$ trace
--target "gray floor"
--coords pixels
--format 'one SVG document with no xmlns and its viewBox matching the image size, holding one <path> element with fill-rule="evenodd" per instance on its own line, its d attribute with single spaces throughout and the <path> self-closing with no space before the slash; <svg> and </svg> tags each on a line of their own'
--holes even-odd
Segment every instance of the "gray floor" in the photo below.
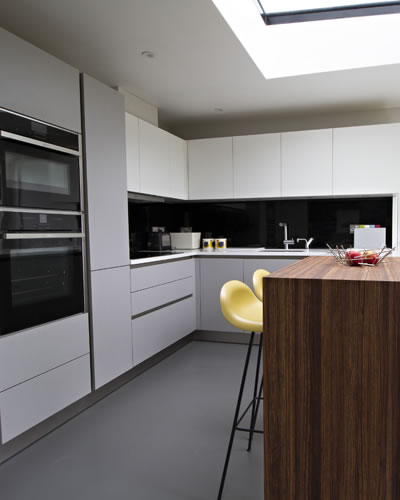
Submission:
<svg viewBox="0 0 400 500">
<path fill-rule="evenodd" d="M 216 496 L 229 436 L 246 347 L 241 345 L 194 341 L 30 447 L 0 466 L 0 500 L 214 500 Z M 225 488 L 224 500 L 263 500 L 263 450 L 262 435 L 256 435 L 251 453 L 246 452 L 246 433 L 237 433 Z M 247 391 L 250 395 L 250 383 Z"/>
</svg>

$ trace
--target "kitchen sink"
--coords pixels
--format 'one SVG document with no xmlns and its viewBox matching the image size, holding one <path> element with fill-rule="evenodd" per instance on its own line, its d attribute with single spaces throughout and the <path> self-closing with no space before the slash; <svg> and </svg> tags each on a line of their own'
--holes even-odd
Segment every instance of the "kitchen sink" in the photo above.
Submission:
<svg viewBox="0 0 400 500">
<path fill-rule="evenodd" d="M 304 253 L 308 251 L 309 250 L 301 248 L 299 249 L 292 249 L 294 248 L 289 249 L 285 249 L 279 248 L 275 249 L 271 248 L 264 248 L 259 250 L 261 252 L 270 252 L 289 253 L 295 253 L 293 252 L 300 253 Z"/>
</svg>

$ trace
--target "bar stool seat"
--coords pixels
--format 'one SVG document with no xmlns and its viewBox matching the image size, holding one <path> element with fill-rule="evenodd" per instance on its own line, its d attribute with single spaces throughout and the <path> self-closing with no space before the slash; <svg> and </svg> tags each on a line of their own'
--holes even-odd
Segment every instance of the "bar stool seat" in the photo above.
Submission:
<svg viewBox="0 0 400 500">
<path fill-rule="evenodd" d="M 239 392 L 230 438 L 220 485 L 218 496 L 218 500 L 221 500 L 235 433 L 237 431 L 242 431 L 249 432 L 248 451 L 250 451 L 254 432 L 264 432 L 255 430 L 255 425 L 257 417 L 262 390 L 262 381 L 259 388 L 259 379 L 262 347 L 263 325 L 263 304 L 254 294 L 248 286 L 240 281 L 233 280 L 224 284 L 221 290 L 220 297 L 221 310 L 226 320 L 233 326 L 251 333 L 244 367 Z M 253 398 L 240 417 L 240 411 L 243 393 L 247 374 L 251 351 L 254 341 L 255 332 L 260 333 L 260 340 L 257 359 L 256 373 L 254 385 Z M 250 428 L 244 428 L 238 426 L 251 407 L 251 413 Z"/>
<path fill-rule="evenodd" d="M 263 299 L 263 278 L 271 274 L 270 273 L 270 272 L 264 269 L 257 269 L 253 274 L 253 287 L 255 294 L 260 301 L 264 300 Z"/>
</svg>

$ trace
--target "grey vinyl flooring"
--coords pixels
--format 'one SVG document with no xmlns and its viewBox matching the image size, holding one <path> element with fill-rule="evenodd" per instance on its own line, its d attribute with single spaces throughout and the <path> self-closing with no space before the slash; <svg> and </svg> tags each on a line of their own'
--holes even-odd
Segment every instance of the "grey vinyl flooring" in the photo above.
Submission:
<svg viewBox="0 0 400 500">
<path fill-rule="evenodd" d="M 0 466 L 0 500 L 212 500 L 216 498 L 231 427 L 237 394 L 246 351 L 244 345 L 193 341 L 172 355 Z M 235 440 L 224 493 L 224 500 L 263 500 L 263 443 L 261 434 L 256 434 L 251 452 L 246 452 L 247 434 L 238 432 Z M 249 397 L 251 388 L 249 383 L 246 389 Z"/>
</svg>

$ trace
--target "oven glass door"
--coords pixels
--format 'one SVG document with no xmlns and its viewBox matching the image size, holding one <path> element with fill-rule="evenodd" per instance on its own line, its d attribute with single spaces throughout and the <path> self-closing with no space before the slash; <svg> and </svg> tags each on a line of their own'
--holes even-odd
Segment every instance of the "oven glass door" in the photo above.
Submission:
<svg viewBox="0 0 400 500">
<path fill-rule="evenodd" d="M 80 211 L 80 173 L 79 156 L 76 152 L 72 154 L 19 141 L 1 138 L 0 143 L 0 205 L 14 207 Z"/>
<path fill-rule="evenodd" d="M 85 308 L 83 272 L 83 243 L 81 237 L 73 237 L 53 235 L 49 237 L 32 237 L 16 234 L 10 239 L 0 239 L 0 335 L 6 334 L 38 325 L 83 312 Z"/>
</svg>

